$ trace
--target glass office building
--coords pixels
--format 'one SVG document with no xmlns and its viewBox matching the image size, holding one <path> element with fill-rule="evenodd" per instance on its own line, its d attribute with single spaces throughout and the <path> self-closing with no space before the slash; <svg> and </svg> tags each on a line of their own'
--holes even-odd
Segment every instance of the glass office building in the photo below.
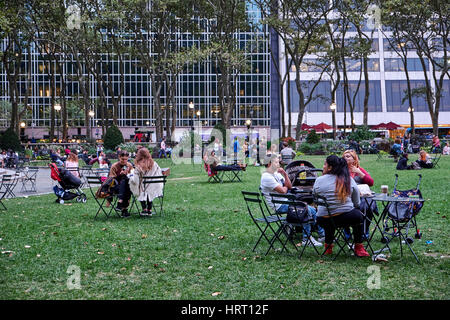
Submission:
<svg viewBox="0 0 450 320">
<path fill-rule="evenodd" d="M 250 32 L 236 32 L 235 38 L 247 57 L 249 69 L 239 75 L 235 87 L 236 95 L 231 127 L 245 129 L 245 120 L 252 119 L 252 127 L 270 128 L 273 135 L 279 133 L 281 122 L 281 99 L 287 100 L 289 91 L 292 110 L 292 126 L 296 125 L 298 113 L 299 99 L 294 79 L 296 74 L 293 66 L 290 71 L 290 81 L 280 90 L 278 73 L 272 62 L 278 60 L 283 75 L 285 65 L 283 42 L 274 31 L 259 22 L 262 16 L 257 8 L 249 3 L 247 9 L 249 17 L 258 27 Z M 403 100 L 406 81 L 402 63 L 380 30 L 370 31 L 366 27 L 364 31 L 373 35 L 372 52 L 368 61 L 370 94 L 368 103 L 369 111 L 368 120 L 370 125 L 391 121 L 404 125 L 409 125 L 408 104 Z M 216 69 L 212 61 L 205 61 L 191 66 L 178 75 L 176 80 L 175 105 L 166 105 L 167 98 L 164 92 L 161 96 L 162 108 L 176 108 L 176 137 L 192 126 L 192 120 L 199 120 L 203 128 L 210 129 L 220 120 Z M 18 87 L 21 102 L 25 100 L 28 75 L 30 84 L 28 102 L 30 111 L 21 119 L 26 125 L 26 135 L 41 138 L 47 134 L 52 121 L 50 116 L 52 82 L 48 73 L 50 66 L 33 42 L 29 53 L 24 51 Z M 136 127 L 154 128 L 155 112 L 150 76 L 146 70 L 138 65 L 138 61 L 128 57 L 124 61 L 124 93 L 119 102 L 118 121 L 126 139 L 132 135 Z M 81 99 L 81 90 L 76 78 L 75 63 L 65 56 L 60 54 L 66 85 L 64 94 L 68 102 Z M 312 125 L 322 122 L 331 123 L 330 101 L 326 99 L 315 99 L 307 107 L 303 122 Z M 6 128 L 9 124 L 9 86 L 4 68 L 0 64 L 0 127 Z M 300 71 L 306 95 L 310 92 L 314 79 L 318 77 L 320 70 L 314 66 L 316 56 L 307 56 Z M 69 136 L 85 133 L 84 114 L 75 104 L 68 108 L 69 124 Z M 195 38 L 188 33 L 175 33 L 173 39 L 181 48 L 206 43 L 212 35 L 206 26 L 200 36 Z M 425 81 L 421 65 L 417 56 L 412 51 L 408 62 L 412 88 L 421 87 Z M 99 113 L 96 107 L 100 99 L 98 82 L 89 74 L 91 106 L 96 112 L 92 120 L 93 132 L 99 135 Z M 425 99 L 416 97 L 413 100 L 415 121 L 417 125 L 432 125 Z M 439 123 L 450 125 L 450 79 L 444 79 L 444 87 L 440 110 Z M 348 59 L 350 92 L 355 92 L 360 74 L 360 62 Z M 339 127 L 344 125 L 344 92 L 341 85 L 336 92 L 336 120 Z M 364 85 L 363 81 L 355 98 L 355 124 L 362 124 L 363 113 Z M 118 91 L 120 81 L 119 61 L 102 57 L 111 65 L 113 88 Z M 313 96 L 331 97 L 331 82 L 325 76 L 315 90 Z M 61 93 L 61 79 L 56 71 L 55 82 L 55 91 L 57 102 Z M 106 96 L 107 108 L 112 108 L 112 97 Z M 4 39 L 0 44 L 0 49 L 4 49 L 8 42 Z M 56 115 L 56 127 L 60 126 L 61 117 Z M 349 38 L 356 35 L 356 29 L 348 33 Z M 347 126 L 351 118 L 347 109 Z M 427 63 L 427 71 L 431 74 L 431 69 Z M 192 101 L 194 108 L 188 108 Z M 284 118 L 288 119 L 287 111 Z M 58 71 L 55 63 L 54 70 Z"/>
<path fill-rule="evenodd" d="M 369 90 L 368 111 L 368 124 L 372 125 L 392 121 L 405 127 L 410 126 L 409 104 L 405 97 L 407 83 L 401 59 L 393 49 L 385 35 L 390 36 L 390 31 L 382 32 L 381 28 L 373 31 L 366 26 L 362 29 L 373 40 L 371 53 L 368 60 Z M 330 109 L 331 97 L 331 80 L 325 75 L 312 93 L 313 100 L 307 105 L 302 123 L 313 125 L 323 122 L 332 125 L 332 114 Z M 365 89 L 364 74 L 360 83 L 361 61 L 348 59 L 346 62 L 349 81 L 349 89 L 351 97 L 355 94 L 355 106 L 354 113 L 356 125 L 361 125 L 363 121 L 363 112 Z M 312 55 L 306 57 L 300 71 L 301 82 L 306 97 L 311 96 L 311 89 L 315 82 L 310 80 L 320 79 L 320 69 L 316 66 L 318 58 Z M 412 49 L 408 54 L 407 62 L 411 85 L 412 89 L 425 86 L 425 78 L 422 66 L 416 53 Z M 424 97 L 414 97 L 412 98 L 415 126 L 432 128 L 432 123 L 427 104 Z M 439 124 L 443 127 L 450 129 L 450 81 L 447 75 L 444 81 L 439 118 Z M 294 117 L 292 125 L 296 126 L 299 108 L 299 95 L 296 89 L 295 79 L 296 79 L 295 67 L 293 65 L 290 70 L 290 83 L 285 86 L 283 94 L 285 100 L 289 94 Z M 342 129 L 344 125 L 344 91 L 341 79 L 341 84 L 338 88 L 335 96 L 336 106 L 336 125 Z M 431 86 L 435 89 L 429 61 L 425 58 L 425 66 Z M 347 114 L 346 127 L 351 126 L 350 113 L 348 103 L 346 109 Z M 357 36 L 355 29 L 348 32 L 348 38 Z M 282 58 L 280 65 L 286 64 Z M 285 51 L 281 44 L 280 51 Z M 357 88 L 360 81 L 359 90 Z M 293 137 L 296 132 L 292 132 Z"/>
<path fill-rule="evenodd" d="M 257 23 L 257 29 L 247 32 L 237 32 L 234 36 L 238 43 L 240 49 L 244 51 L 248 64 L 246 72 L 239 74 L 236 84 L 235 108 L 232 115 L 231 127 L 245 127 L 245 121 L 251 117 L 253 127 L 270 127 L 270 69 L 269 36 L 266 25 L 258 24 L 261 15 L 255 6 L 248 4 L 247 9 L 249 19 Z M 177 108 L 176 127 L 179 132 L 191 127 L 193 120 L 199 120 L 204 128 L 211 128 L 220 121 L 217 81 L 215 66 L 211 61 L 205 61 L 189 66 L 176 77 L 175 105 L 167 103 L 166 91 L 161 94 L 162 109 Z M 28 102 L 30 111 L 20 120 L 26 123 L 27 136 L 31 137 L 31 126 L 34 131 L 33 135 L 37 138 L 41 138 L 51 125 L 51 91 L 52 83 L 48 72 L 50 68 L 49 63 L 44 59 L 43 54 L 35 44 L 31 44 L 30 53 L 24 52 L 18 86 L 21 101 L 24 101 L 27 81 L 27 70 L 31 70 Z M 155 113 L 150 77 L 145 69 L 139 66 L 137 60 L 124 58 L 124 91 L 119 103 L 118 116 L 118 125 L 125 134 L 125 138 L 132 134 L 136 127 L 154 127 Z M 80 86 L 76 79 L 76 63 L 62 53 L 59 57 L 63 62 L 62 66 L 66 84 L 65 89 L 66 101 L 74 101 L 82 97 Z M 0 101 L 0 127 L 9 127 L 9 114 L 8 110 L 9 88 L 4 68 L 0 65 Z M 207 43 L 211 35 L 206 26 L 200 36 L 196 37 L 187 33 L 174 33 L 173 40 L 181 47 L 197 46 Z M 83 69 L 84 74 L 89 77 L 89 89 L 92 109 L 97 111 L 91 120 L 94 132 L 98 128 L 100 117 L 99 112 L 95 107 L 100 98 L 98 82 Z M 78 134 L 84 133 L 84 114 L 79 107 L 71 107 L 69 102 L 68 112 L 70 137 L 78 127 Z M 119 61 L 103 56 L 102 59 L 111 65 L 113 86 L 115 91 L 119 91 L 120 80 Z M 55 92 L 57 103 L 61 98 L 61 80 L 57 71 L 55 77 L 56 88 Z M 108 108 L 112 108 L 112 97 L 106 96 Z M 8 42 L 4 39 L 0 44 L 0 49 L 4 49 Z M 61 124 L 61 118 L 56 115 L 57 127 Z M 191 102 L 195 105 L 193 109 L 188 107 Z M 127 40 L 131 46 L 133 40 Z M 55 63 L 54 70 L 58 70 Z M 165 119 L 162 124 L 165 128 Z"/>
</svg>

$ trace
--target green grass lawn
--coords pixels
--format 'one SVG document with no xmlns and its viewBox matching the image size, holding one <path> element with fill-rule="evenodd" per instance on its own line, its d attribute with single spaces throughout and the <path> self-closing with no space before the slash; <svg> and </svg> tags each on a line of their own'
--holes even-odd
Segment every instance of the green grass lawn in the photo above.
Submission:
<svg viewBox="0 0 450 320">
<path fill-rule="evenodd" d="M 72 201 L 63 205 L 57 204 L 53 195 L 18 198 L 4 201 L 9 210 L 0 212 L 0 299 L 425 299 L 449 299 L 450 247 L 449 235 L 450 157 L 442 157 L 439 169 L 397 172 L 393 161 L 376 161 L 376 156 L 363 155 L 361 161 L 363 167 L 370 172 L 376 183 L 372 190 L 379 192 L 381 184 L 388 184 L 392 190 L 395 172 L 400 176 L 399 188 L 409 188 L 416 185 L 418 173 L 423 175 L 421 190 L 427 201 L 417 220 L 424 237 L 414 242 L 413 247 L 421 261 L 419 265 L 408 250 L 400 259 L 398 240 L 393 243 L 393 254 L 385 264 L 341 254 L 335 262 L 326 257 L 321 258 L 309 247 L 300 261 L 292 249 L 290 254 L 273 251 L 264 257 L 265 245 L 252 252 L 258 233 L 246 210 L 240 190 L 257 191 L 263 168 L 249 167 L 244 174 L 242 183 L 211 184 L 200 165 L 174 165 L 167 160 L 158 161 L 161 167 L 171 166 L 171 174 L 166 187 L 164 217 L 141 218 L 135 215 L 127 219 L 114 218 L 93 220 L 97 205 L 87 189 L 88 202 L 84 204 Z M 81 289 L 69 289 L 66 282 L 72 274 L 67 272 L 72 265 L 80 268 Z M 380 289 L 369 289 L 367 285 L 371 272 L 370 266 L 379 266 L 380 276 Z M 304 157 L 321 169 L 325 156 Z M 379 241 L 372 241 L 374 247 L 382 246 Z"/>
</svg>

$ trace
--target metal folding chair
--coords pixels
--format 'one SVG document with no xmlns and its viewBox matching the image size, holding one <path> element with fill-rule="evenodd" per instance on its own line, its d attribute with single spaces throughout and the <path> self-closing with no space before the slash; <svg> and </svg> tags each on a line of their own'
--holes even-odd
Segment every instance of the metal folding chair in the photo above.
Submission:
<svg viewBox="0 0 450 320">
<path fill-rule="evenodd" d="M 36 184 L 37 174 L 40 168 L 36 167 L 30 167 L 26 170 L 22 171 L 23 176 L 22 174 L 21 180 L 22 184 L 21 192 L 25 191 L 26 192 L 37 192 L 36 188 Z M 27 189 L 27 183 L 30 183 L 30 189 Z"/>
<path fill-rule="evenodd" d="M 252 250 L 255 251 L 256 247 L 260 244 L 261 240 L 265 239 L 269 245 L 265 255 L 269 254 L 270 249 L 274 248 L 275 242 L 279 242 L 281 245 L 283 250 L 289 251 L 280 237 L 283 230 L 283 222 L 285 221 L 285 217 L 281 217 L 278 215 L 272 215 L 266 203 L 260 194 L 261 193 L 241 191 L 247 206 L 248 212 L 252 220 L 257 227 L 261 234 L 258 239 Z"/>
<path fill-rule="evenodd" d="M 437 153 L 435 157 L 432 158 L 432 168 L 438 168 L 440 167 L 438 163 L 439 163 L 439 161 L 442 155 L 441 153 Z"/>
<path fill-rule="evenodd" d="M 3 204 L 3 200 L 7 194 L 7 189 L 3 184 L 3 178 L 2 181 L 0 184 L 0 206 L 4 208 L 1 210 L 7 210 L 7 209 L 4 203 Z"/>
<path fill-rule="evenodd" d="M 144 186 L 145 189 L 147 185 L 151 184 L 155 184 L 162 183 L 163 185 L 162 195 L 154 199 L 153 200 L 153 208 L 155 208 L 155 212 L 160 215 L 162 216 L 163 214 L 164 194 L 165 190 L 165 186 L 167 178 L 168 177 L 163 175 L 161 176 L 144 176 L 142 182 Z M 154 203 L 156 199 L 158 203 Z"/>
<path fill-rule="evenodd" d="M 308 223 L 312 223 L 314 220 L 311 215 L 308 214 L 303 222 L 292 222 L 285 219 L 282 221 L 283 232 L 289 236 L 287 236 L 284 244 L 286 245 L 288 240 L 292 243 L 298 251 L 296 244 L 293 240 L 296 232 L 303 230 L 303 226 Z M 300 210 L 306 207 L 308 210 L 308 204 L 305 202 L 297 200 L 296 196 L 292 194 L 279 194 L 271 193 L 272 200 L 271 200 L 273 204 L 287 205 L 295 211 Z M 306 240 L 298 258 L 301 259 L 306 247 L 311 244 L 318 255 L 321 255 L 314 244 L 311 239 L 311 234 L 308 234 Z M 276 212 L 275 213 L 281 217 L 282 215 Z M 290 232 L 287 231 L 290 230 Z"/>
<path fill-rule="evenodd" d="M 5 189 L 5 193 L 4 197 L 9 198 L 15 198 L 16 196 L 13 190 L 16 185 L 18 180 L 17 181 L 16 175 L 6 174 L 4 175 L 2 175 L 2 185 Z"/>
<path fill-rule="evenodd" d="M 114 196 L 112 199 L 109 210 L 104 208 L 106 202 L 108 198 L 97 198 L 96 195 L 97 188 L 94 192 L 94 188 L 99 187 L 101 187 L 102 183 L 100 176 L 86 176 L 86 180 L 91 193 L 91 194 L 95 200 L 98 205 L 98 209 L 95 215 L 94 219 L 96 219 L 99 213 L 102 212 L 105 214 L 106 218 L 110 217 L 112 211 L 116 212 L 116 215 L 120 217 L 120 215 L 115 209 L 116 203 L 118 198 Z"/>
<path fill-rule="evenodd" d="M 243 182 L 240 178 L 241 174 L 242 174 L 242 170 L 224 170 L 214 171 L 209 165 L 205 163 L 204 166 L 207 173 L 209 177 L 208 182 L 219 182 L 217 183 L 232 182 L 236 181 Z"/>
<path fill-rule="evenodd" d="M 326 208 L 328 214 L 328 218 L 332 225 L 335 230 L 334 239 L 335 243 L 339 248 L 339 250 L 335 256 L 333 260 L 337 258 L 342 251 L 344 251 L 346 246 L 351 251 L 356 255 L 355 250 L 354 252 L 354 247 L 345 236 L 344 229 L 348 225 L 338 225 L 335 221 L 334 217 L 331 215 L 328 203 L 325 197 L 317 194 L 313 193 L 314 201 L 317 206 L 322 206 Z M 369 247 L 371 242 L 367 242 Z M 324 252 L 325 253 L 326 249 L 325 249 L 322 254 L 323 257 Z M 373 250 L 370 246 L 372 253 Z M 360 227 L 362 228 L 362 224 Z"/>
</svg>

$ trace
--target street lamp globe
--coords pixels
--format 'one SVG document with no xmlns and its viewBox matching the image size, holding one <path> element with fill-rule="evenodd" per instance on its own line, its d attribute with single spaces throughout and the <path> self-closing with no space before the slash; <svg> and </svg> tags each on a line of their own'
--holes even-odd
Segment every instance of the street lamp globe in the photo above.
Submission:
<svg viewBox="0 0 450 320">
<path fill-rule="evenodd" d="M 192 109 L 194 108 L 194 103 L 191 101 L 189 104 L 189 108 Z"/>
<path fill-rule="evenodd" d="M 249 129 L 251 125 L 251 120 L 249 119 L 247 119 L 245 123 L 246 123 L 247 128 Z"/>
<path fill-rule="evenodd" d="M 60 111 L 61 109 L 61 105 L 60 104 L 56 104 L 54 107 L 54 108 L 56 111 Z"/>
<path fill-rule="evenodd" d="M 21 122 L 20 124 L 21 128 L 25 128 L 26 124 L 25 122 Z"/>
<path fill-rule="evenodd" d="M 330 108 L 330 110 L 335 111 L 336 109 L 336 103 L 332 102 L 334 103 L 331 103 Z"/>
<path fill-rule="evenodd" d="M 89 115 L 90 117 L 94 117 L 95 116 L 95 112 L 91 110 L 90 112 L 89 110 Z"/>
</svg>

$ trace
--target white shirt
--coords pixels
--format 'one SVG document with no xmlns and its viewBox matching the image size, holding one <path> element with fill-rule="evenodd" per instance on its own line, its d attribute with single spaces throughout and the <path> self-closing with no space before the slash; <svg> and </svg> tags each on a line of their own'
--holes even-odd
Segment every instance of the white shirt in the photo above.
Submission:
<svg viewBox="0 0 450 320">
<path fill-rule="evenodd" d="M 269 193 L 279 193 L 274 190 L 277 186 L 281 186 L 283 187 L 285 182 L 284 178 L 280 173 L 276 172 L 272 174 L 268 172 L 264 172 L 261 177 L 261 183 L 260 185 L 261 191 L 265 198 L 266 202 L 268 206 L 276 210 L 278 210 L 281 205 L 282 204 L 273 204 L 271 200 L 273 200 Z"/>
</svg>

